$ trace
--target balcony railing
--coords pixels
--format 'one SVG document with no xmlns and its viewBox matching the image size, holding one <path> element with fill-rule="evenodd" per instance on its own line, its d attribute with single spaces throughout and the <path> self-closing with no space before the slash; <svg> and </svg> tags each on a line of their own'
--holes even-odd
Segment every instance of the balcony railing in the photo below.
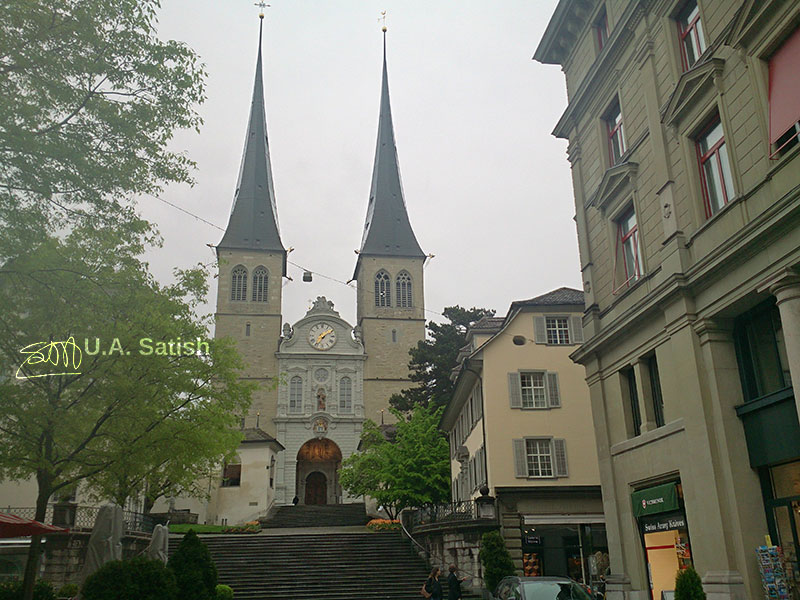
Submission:
<svg viewBox="0 0 800 600">
<path fill-rule="evenodd" d="M 100 507 L 96 506 L 87 506 L 68 504 L 49 504 L 43 523 L 64 527 L 75 530 L 91 530 L 94 526 Z M 124 529 L 128 532 L 144 533 L 151 534 L 157 521 L 150 515 L 130 511 L 123 511 Z M 35 507 L 0 507 L 0 511 L 29 519 L 35 519 Z M 54 523 L 54 513 L 56 518 Z"/>
<path fill-rule="evenodd" d="M 443 524 L 447 523 L 477 520 L 479 518 L 475 501 L 470 500 L 459 502 L 426 506 L 412 511 L 408 511 L 410 528 L 413 529 L 421 525 L 427 525 L 437 523 Z"/>
</svg>

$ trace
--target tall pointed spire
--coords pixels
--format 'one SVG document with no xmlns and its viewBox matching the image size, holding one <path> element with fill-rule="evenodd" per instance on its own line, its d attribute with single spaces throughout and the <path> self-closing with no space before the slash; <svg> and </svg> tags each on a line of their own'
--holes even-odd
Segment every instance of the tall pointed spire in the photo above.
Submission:
<svg viewBox="0 0 800 600">
<path fill-rule="evenodd" d="M 384 29 L 382 86 L 377 144 L 370 195 L 363 235 L 359 254 L 386 256 L 421 257 L 425 256 L 418 243 L 412 229 L 406 209 L 402 188 L 390 106 L 386 54 L 386 34 Z"/>
<path fill-rule="evenodd" d="M 229 249 L 250 249 L 283 252 L 285 258 L 285 250 L 280 238 L 267 135 L 262 73 L 262 52 L 263 12 L 260 19 L 258 54 L 253 94 L 248 127 L 233 205 L 227 227 L 219 247 Z"/>
</svg>

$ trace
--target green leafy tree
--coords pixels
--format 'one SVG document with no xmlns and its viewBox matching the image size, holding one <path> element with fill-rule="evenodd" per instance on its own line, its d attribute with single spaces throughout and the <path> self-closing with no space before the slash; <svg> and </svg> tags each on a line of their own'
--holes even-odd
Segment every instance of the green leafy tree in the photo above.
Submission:
<svg viewBox="0 0 800 600">
<path fill-rule="evenodd" d="M 217 594 L 216 590 L 217 582 L 217 571 L 207 547 L 192 529 L 185 534 L 178 548 L 168 561 L 168 568 L 174 573 L 178 589 L 177 600 L 215 600 Z"/>
<path fill-rule="evenodd" d="M 107 563 L 87 578 L 82 591 L 82 600 L 177 600 L 177 588 L 175 576 L 161 561 L 153 560 L 142 557 L 138 557 L 128 561 L 114 561 Z"/>
<path fill-rule="evenodd" d="M 700 576 L 691 566 L 678 572 L 676 577 L 675 590 L 675 600 L 706 600 L 706 595 L 702 586 L 702 582 Z"/>
<path fill-rule="evenodd" d="M 500 532 L 496 530 L 483 534 L 481 541 L 481 547 L 479 553 L 479 557 L 483 567 L 483 576 L 484 582 L 490 592 L 494 592 L 498 584 L 504 577 L 514 575 L 515 571 L 514 565 Z"/>
<path fill-rule="evenodd" d="M 4 0 L 0 25 L 0 232 L 0 263 L 42 240 L 44 236 L 88 215 L 93 225 L 112 227 L 136 217 L 120 207 L 126 196 L 145 193 L 157 194 L 168 182 L 191 182 L 192 162 L 181 153 L 167 147 L 176 129 L 197 129 L 202 121 L 194 108 L 205 99 L 204 70 L 195 53 L 181 42 L 160 40 L 156 35 L 156 14 L 160 0 Z"/>
<path fill-rule="evenodd" d="M 437 427 L 442 409 L 432 411 L 419 406 L 413 409 L 407 419 L 396 409 L 391 410 L 397 419 L 396 434 L 393 441 L 388 441 L 377 426 L 371 421 L 365 422 L 361 440 L 362 451 L 345 460 L 340 475 L 340 484 L 351 494 L 357 496 L 367 495 L 375 499 L 386 508 L 390 518 L 394 518 L 405 507 L 416 507 L 448 501 L 450 492 L 449 447 L 444 435 Z"/>
<path fill-rule="evenodd" d="M 466 344 L 467 328 L 482 318 L 493 316 L 496 311 L 482 308 L 465 309 L 459 306 L 452 306 L 444 309 L 443 313 L 449 323 L 437 323 L 432 321 L 427 324 L 430 339 L 422 340 L 409 351 L 411 358 L 409 363 L 410 377 L 417 385 L 392 396 L 389 401 L 394 408 L 404 412 L 412 410 L 414 406 L 435 407 L 444 406 L 452 396 L 454 385 L 450 378 L 452 370 L 456 367 L 459 350 Z"/>
<path fill-rule="evenodd" d="M 172 473 L 183 472 L 184 480 L 197 476 L 196 467 L 234 450 L 241 438 L 236 415 L 247 411 L 252 387 L 239 379 L 242 361 L 229 341 L 209 339 L 207 321 L 196 318 L 196 308 L 206 292 L 205 274 L 195 269 L 178 273 L 178 282 L 164 287 L 156 283 L 139 257 L 150 230 L 145 222 L 112 231 L 79 226 L 61 239 L 51 238 L 0 270 L 0 363 L 5 371 L 0 378 L 0 479 L 35 479 L 37 486 L 35 519 L 43 521 L 49 498 L 84 481 L 121 499 L 133 488 L 114 490 L 113 479 L 129 483 L 172 453 L 185 462 L 171 465 Z M 189 436 L 195 456 L 165 440 L 177 434 Z M 34 539 L 26 566 L 26 579 L 36 573 L 38 540 Z M 177 340 L 202 342 L 201 352 L 176 351 Z"/>
</svg>

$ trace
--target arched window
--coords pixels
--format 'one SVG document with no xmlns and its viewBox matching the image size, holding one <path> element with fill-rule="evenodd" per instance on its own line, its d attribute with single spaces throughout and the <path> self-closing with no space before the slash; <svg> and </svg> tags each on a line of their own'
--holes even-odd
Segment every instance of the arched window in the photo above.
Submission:
<svg viewBox="0 0 800 600">
<path fill-rule="evenodd" d="M 352 412 L 352 383 L 350 377 L 342 377 L 339 383 L 339 413 L 348 413 Z"/>
<path fill-rule="evenodd" d="M 410 275 L 404 271 L 398 275 L 396 282 L 396 306 L 400 308 L 408 308 L 412 306 L 412 284 Z"/>
<path fill-rule="evenodd" d="M 268 272 L 266 268 L 262 266 L 258 266 L 253 273 L 253 284 L 252 301 L 257 302 L 268 302 Z"/>
<path fill-rule="evenodd" d="M 291 377 L 289 388 L 289 413 L 302 413 L 302 380 L 300 376 Z"/>
<path fill-rule="evenodd" d="M 239 265 L 232 270 L 231 279 L 231 301 L 247 301 L 247 283 L 248 273 L 246 267 Z"/>
<path fill-rule="evenodd" d="M 375 277 L 375 305 L 378 307 L 391 307 L 391 300 L 390 279 L 389 275 L 386 271 L 380 270 Z"/>
</svg>

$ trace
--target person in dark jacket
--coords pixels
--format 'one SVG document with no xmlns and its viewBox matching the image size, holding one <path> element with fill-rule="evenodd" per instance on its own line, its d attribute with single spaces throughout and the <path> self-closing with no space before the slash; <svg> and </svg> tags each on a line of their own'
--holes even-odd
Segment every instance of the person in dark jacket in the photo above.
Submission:
<svg viewBox="0 0 800 600">
<path fill-rule="evenodd" d="M 443 600 L 442 591 L 442 587 L 439 581 L 439 577 L 440 571 L 439 567 L 434 567 L 425 583 L 425 589 L 430 595 L 431 593 L 430 600 Z"/>
<path fill-rule="evenodd" d="M 449 569 L 448 584 L 448 600 L 458 600 L 462 598 L 462 594 L 460 585 L 466 578 L 460 578 L 456 575 L 457 567 L 454 565 L 450 565 Z"/>
</svg>

